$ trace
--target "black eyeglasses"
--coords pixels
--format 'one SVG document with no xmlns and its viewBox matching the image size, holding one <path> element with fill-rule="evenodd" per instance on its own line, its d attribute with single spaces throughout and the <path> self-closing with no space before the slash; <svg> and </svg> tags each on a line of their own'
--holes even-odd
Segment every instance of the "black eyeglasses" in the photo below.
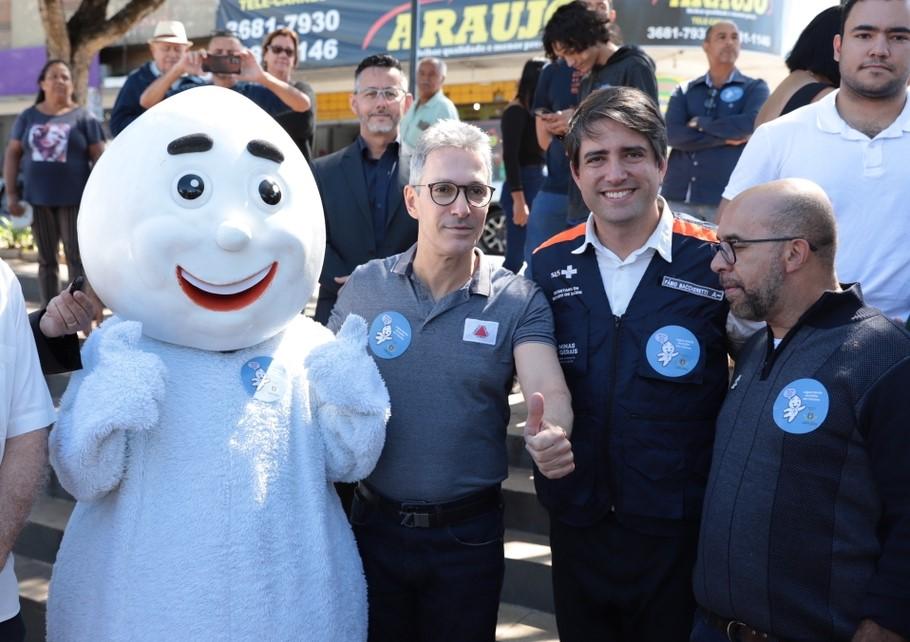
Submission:
<svg viewBox="0 0 910 642">
<path fill-rule="evenodd" d="M 780 237 L 778 238 L 746 239 L 740 239 L 726 240 L 710 244 L 716 255 L 719 252 L 724 261 L 730 265 L 734 265 L 737 260 L 735 248 L 738 247 L 742 248 L 754 243 L 783 242 L 801 239 L 806 241 L 811 251 L 815 252 L 819 248 L 801 237 Z"/>
<path fill-rule="evenodd" d="M 495 189 L 494 187 L 479 183 L 473 183 L 466 185 L 458 185 L 452 182 L 444 181 L 421 185 L 415 185 L 413 187 L 428 186 L 431 200 L 438 205 L 443 206 L 449 205 L 457 199 L 459 191 L 463 191 L 469 204 L 475 207 L 484 207 L 490 203 Z"/>
<path fill-rule="evenodd" d="M 278 55 L 285 53 L 289 57 L 294 57 L 295 53 L 294 49 L 287 47 L 283 47 L 275 45 L 269 45 L 268 48 L 273 54 Z"/>
<path fill-rule="evenodd" d="M 716 87 L 709 88 L 708 98 L 704 101 L 705 115 L 710 117 L 714 113 L 716 106 L 716 100 L 719 92 Z"/>
</svg>

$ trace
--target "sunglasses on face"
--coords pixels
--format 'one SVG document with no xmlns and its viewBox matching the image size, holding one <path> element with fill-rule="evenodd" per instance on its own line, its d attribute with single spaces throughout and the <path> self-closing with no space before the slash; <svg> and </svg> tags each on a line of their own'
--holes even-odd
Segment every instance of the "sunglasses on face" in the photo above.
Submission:
<svg viewBox="0 0 910 642">
<path fill-rule="evenodd" d="M 286 54 L 289 57 L 294 57 L 295 51 L 291 48 L 287 47 L 283 47 L 275 45 L 269 45 L 268 48 L 273 54 L 278 55 L 282 53 Z"/>
</svg>

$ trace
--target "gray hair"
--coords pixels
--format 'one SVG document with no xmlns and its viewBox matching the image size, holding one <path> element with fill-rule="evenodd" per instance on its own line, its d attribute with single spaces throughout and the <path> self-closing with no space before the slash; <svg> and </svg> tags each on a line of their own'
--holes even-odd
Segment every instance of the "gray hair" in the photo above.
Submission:
<svg viewBox="0 0 910 642">
<path fill-rule="evenodd" d="M 492 157 L 489 136 L 479 128 L 471 124 L 452 119 L 444 119 L 437 122 L 423 133 L 415 148 L 410 160 L 410 177 L 409 181 L 411 185 L 419 185 L 422 180 L 422 173 L 428 157 L 432 152 L 444 148 L 451 148 L 460 149 L 478 154 L 483 162 L 486 174 L 486 180 L 490 181 L 492 177 Z"/>
<path fill-rule="evenodd" d="M 424 63 L 428 62 L 434 65 L 441 76 L 445 77 L 447 74 L 447 66 L 445 62 L 441 59 L 436 57 L 425 57 L 418 62 L 417 69 Z"/>
</svg>

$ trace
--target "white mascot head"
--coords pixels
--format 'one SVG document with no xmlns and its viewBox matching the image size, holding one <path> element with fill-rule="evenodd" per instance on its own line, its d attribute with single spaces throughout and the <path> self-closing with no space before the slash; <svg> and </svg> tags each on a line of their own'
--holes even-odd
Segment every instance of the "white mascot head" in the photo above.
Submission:
<svg viewBox="0 0 910 642">
<path fill-rule="evenodd" d="M 268 114 L 238 92 L 216 87 L 200 87 L 172 96 L 140 117 L 110 144 L 91 174 L 83 196 L 78 219 L 79 242 L 87 278 L 101 299 L 121 318 L 142 322 L 143 334 L 162 341 L 207 350 L 233 350 L 255 345 L 277 334 L 300 313 L 315 289 L 325 250 L 324 218 L 319 194 L 306 161 L 290 137 Z"/>
</svg>

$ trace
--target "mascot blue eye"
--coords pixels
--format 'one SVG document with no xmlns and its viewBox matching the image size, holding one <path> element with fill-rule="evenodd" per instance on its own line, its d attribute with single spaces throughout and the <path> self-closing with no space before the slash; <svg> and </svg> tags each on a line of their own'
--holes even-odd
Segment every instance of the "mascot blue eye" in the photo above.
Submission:
<svg viewBox="0 0 910 642">
<path fill-rule="evenodd" d="M 193 200 L 199 198 L 203 194 L 205 187 L 203 179 L 199 176 L 195 174 L 188 174 L 181 177 L 177 184 L 177 191 L 180 197 L 187 200 Z"/>
<path fill-rule="evenodd" d="M 263 179 L 259 185 L 259 194 L 264 203 L 271 205 L 275 205 L 279 203 L 282 196 L 280 187 L 277 182 L 270 179 Z"/>
</svg>

